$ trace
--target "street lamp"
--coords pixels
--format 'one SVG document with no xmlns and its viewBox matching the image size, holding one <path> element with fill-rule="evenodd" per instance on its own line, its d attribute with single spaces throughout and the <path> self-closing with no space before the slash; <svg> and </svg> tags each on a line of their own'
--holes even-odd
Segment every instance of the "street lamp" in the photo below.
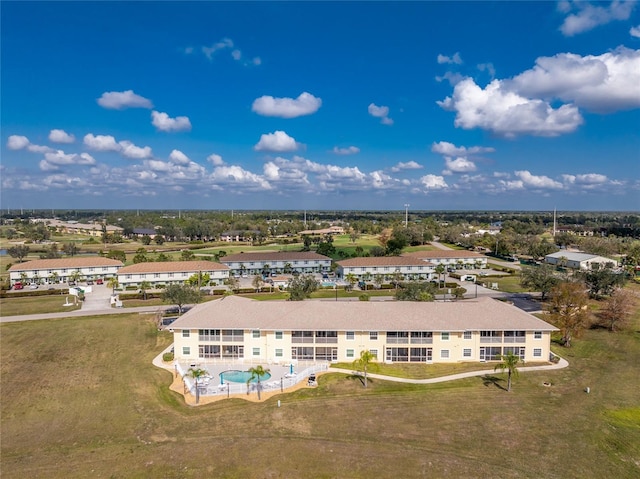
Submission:
<svg viewBox="0 0 640 479">
<path fill-rule="evenodd" d="M 409 227 L 408 226 L 408 206 L 409 208 L 410 204 L 404 204 L 405 210 L 405 228 Z"/>
</svg>

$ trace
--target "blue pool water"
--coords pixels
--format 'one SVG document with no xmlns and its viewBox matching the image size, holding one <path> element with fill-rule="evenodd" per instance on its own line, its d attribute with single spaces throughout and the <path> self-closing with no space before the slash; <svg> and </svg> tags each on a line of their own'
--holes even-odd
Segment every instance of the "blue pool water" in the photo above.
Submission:
<svg viewBox="0 0 640 479">
<path fill-rule="evenodd" d="M 251 376 L 251 372 L 247 371 L 233 370 L 225 371 L 220 374 L 221 385 L 226 381 L 238 383 L 246 383 L 250 380 Z M 259 377 L 261 381 L 268 380 L 272 375 L 267 372 Z M 257 383 L 257 378 L 253 377 L 255 378 L 250 382 Z"/>
<path fill-rule="evenodd" d="M 336 285 L 336 283 L 334 282 L 329 282 L 326 281 L 321 283 L 321 285 L 324 287 L 335 287 Z"/>
</svg>

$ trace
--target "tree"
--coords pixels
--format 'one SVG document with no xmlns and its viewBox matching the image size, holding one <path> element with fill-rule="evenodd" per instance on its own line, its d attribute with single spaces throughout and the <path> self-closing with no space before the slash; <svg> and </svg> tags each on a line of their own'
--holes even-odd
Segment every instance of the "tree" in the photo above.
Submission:
<svg viewBox="0 0 640 479">
<path fill-rule="evenodd" d="M 181 251 L 181 260 L 184 261 L 191 261 L 195 259 L 195 255 L 191 250 L 187 249 Z"/>
<path fill-rule="evenodd" d="M 165 241 L 163 236 L 161 235 L 155 235 L 153 239 L 154 242 L 158 245 L 162 245 L 164 242 Z"/>
<path fill-rule="evenodd" d="M 585 283 L 589 289 L 589 293 L 592 298 L 599 298 L 603 295 L 608 295 L 612 293 L 616 287 L 621 287 L 624 283 L 626 278 L 624 273 L 607 267 L 597 267 L 589 271 L 584 272 L 583 276 Z"/>
<path fill-rule="evenodd" d="M 349 285 L 349 289 L 351 290 L 358 281 L 357 277 L 352 273 L 348 273 L 345 277 L 345 279 Z"/>
<path fill-rule="evenodd" d="M 599 313 L 602 322 L 610 331 L 614 331 L 623 329 L 628 325 L 632 311 L 633 313 L 635 300 L 632 292 L 625 289 L 619 288 L 614 291 L 605 302 Z"/>
<path fill-rule="evenodd" d="M 349 235 L 351 242 L 355 244 L 358 239 L 360 238 L 360 234 L 357 230 L 352 228 Z"/>
<path fill-rule="evenodd" d="M 126 261 L 126 254 L 124 251 L 120 250 L 111 250 L 107 252 L 106 257 L 112 259 L 118 260 L 124 262 Z"/>
<path fill-rule="evenodd" d="M 30 249 L 27 245 L 19 245 L 8 248 L 7 252 L 12 258 L 17 258 L 19 262 L 22 262 L 24 258 L 28 256 Z"/>
<path fill-rule="evenodd" d="M 151 242 L 151 238 L 150 236 L 145 234 L 146 235 L 143 235 L 141 239 L 141 243 L 144 245 L 149 245 Z"/>
<path fill-rule="evenodd" d="M 562 336 L 562 342 L 565 347 L 571 347 L 571 342 L 573 338 L 579 336 L 586 326 L 590 318 L 590 314 L 587 307 L 588 299 L 583 286 L 579 283 L 573 282 L 561 282 L 551 292 L 551 300 L 547 307 L 550 321 L 560 328 Z"/>
<path fill-rule="evenodd" d="M 435 267 L 435 271 L 438 275 L 438 280 L 439 284 L 442 283 L 442 276 L 445 272 L 446 270 L 445 266 L 443 264 L 439 264 Z"/>
<path fill-rule="evenodd" d="M 262 277 L 260 275 L 256 275 L 253 277 L 252 284 L 257 291 L 259 291 L 262 287 L 264 285 L 264 281 Z"/>
<path fill-rule="evenodd" d="M 139 286 L 140 291 L 143 295 L 143 299 L 146 300 L 147 298 L 147 290 L 151 289 L 151 283 L 148 281 L 142 281 Z"/>
<path fill-rule="evenodd" d="M 211 279 L 209 273 L 203 273 L 200 271 L 192 275 L 187 281 L 189 285 L 194 286 L 200 288 L 200 287 L 208 285 Z"/>
<path fill-rule="evenodd" d="M 270 275 L 271 269 L 270 265 L 268 264 L 264 264 L 262 270 L 262 275 L 265 276 L 265 277 Z"/>
<path fill-rule="evenodd" d="M 156 259 L 157 262 L 167 262 L 171 261 L 171 258 L 167 255 L 165 253 L 161 252 L 162 253 L 159 253 Z"/>
<path fill-rule="evenodd" d="M 231 274 L 230 274 L 228 278 L 225 280 L 225 284 L 233 291 L 237 291 L 239 287 L 239 281 L 236 277 Z"/>
<path fill-rule="evenodd" d="M 310 297 L 312 293 L 318 289 L 319 283 L 312 275 L 304 274 L 293 278 L 290 282 L 288 287 L 290 295 L 289 300 L 292 301 L 301 301 Z"/>
<path fill-rule="evenodd" d="M 178 312 L 180 316 L 182 313 L 183 306 L 190 303 L 198 303 L 201 299 L 201 295 L 200 291 L 186 284 L 170 284 L 164 289 L 162 296 L 163 301 L 167 303 L 174 304 L 178 307 Z"/>
<path fill-rule="evenodd" d="M 60 253 L 59 253 L 57 244 L 54 243 L 50 245 L 50 246 L 45 252 L 45 253 L 40 255 L 41 260 L 42 259 L 56 259 L 61 257 Z"/>
<path fill-rule="evenodd" d="M 49 283 L 53 284 L 54 283 L 58 283 L 59 275 L 58 273 L 54 271 L 54 272 L 51 273 L 48 278 L 49 279 Z"/>
<path fill-rule="evenodd" d="M 360 358 L 353 361 L 354 367 L 358 369 L 363 371 L 364 375 L 364 387 L 367 388 L 368 387 L 367 376 L 368 368 L 370 367 L 373 369 L 379 367 L 375 362 L 377 357 L 368 350 L 363 350 L 360 354 Z"/>
<path fill-rule="evenodd" d="M 195 380 L 195 391 L 196 405 L 199 401 L 199 379 L 204 377 L 208 374 L 207 371 L 199 368 L 191 368 L 187 371 L 187 375 Z"/>
<path fill-rule="evenodd" d="M 494 371 L 500 369 L 503 373 L 506 369 L 508 374 L 507 387 L 507 391 L 511 390 L 512 377 L 518 377 L 518 371 L 517 366 L 520 361 L 520 358 L 511 352 L 509 352 L 505 355 L 501 355 L 501 362 L 495 366 Z"/>
<path fill-rule="evenodd" d="M 80 270 L 75 270 L 69 275 L 69 279 L 74 282 L 79 282 L 83 277 L 83 275 Z"/>
<path fill-rule="evenodd" d="M 79 248 L 76 244 L 72 242 L 69 242 L 64 244 L 62 249 L 64 253 L 68 255 L 69 256 L 74 256 L 79 252 Z"/>
<path fill-rule="evenodd" d="M 112 288 L 112 294 L 114 294 L 117 287 L 119 287 L 119 282 L 116 276 L 115 276 L 108 279 L 106 284 L 108 285 L 106 286 Z"/>
<path fill-rule="evenodd" d="M 559 283 L 560 279 L 555 274 L 553 266 L 547 264 L 543 264 L 536 267 L 523 267 L 521 271 L 521 277 L 520 282 L 523 287 L 532 289 L 532 290 L 541 292 L 541 299 L 544 301 L 549 292 Z"/>
<path fill-rule="evenodd" d="M 262 365 L 258 365 L 250 368 L 248 370 L 251 374 L 250 378 L 247 381 L 247 386 L 255 379 L 257 379 L 257 386 L 258 400 L 262 399 L 260 394 L 261 390 L 261 378 L 267 375 L 270 371 L 269 369 L 265 369 Z"/>
<path fill-rule="evenodd" d="M 147 252 L 145 248 L 141 247 L 136 250 L 136 253 L 132 260 L 134 264 L 136 264 L 144 262 L 148 262 L 149 260 L 147 256 Z"/>
<path fill-rule="evenodd" d="M 411 281 L 413 282 L 401 283 L 399 289 L 397 289 L 395 297 L 399 301 L 416 301 L 425 302 L 434 301 L 435 288 L 436 288 L 434 284 L 426 282 L 419 282 Z"/>
</svg>

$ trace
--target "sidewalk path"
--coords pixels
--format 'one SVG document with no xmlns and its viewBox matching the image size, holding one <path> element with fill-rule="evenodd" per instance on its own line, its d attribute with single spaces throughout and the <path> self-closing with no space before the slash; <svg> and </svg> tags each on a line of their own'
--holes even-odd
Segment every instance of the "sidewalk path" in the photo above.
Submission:
<svg viewBox="0 0 640 479">
<path fill-rule="evenodd" d="M 14 322 L 35 320 L 69 318 L 87 316 L 114 314 L 139 313 L 145 313 L 152 314 L 171 306 L 148 306 L 128 308 L 111 308 L 91 310 L 80 310 L 56 313 L 46 313 L 27 315 L 3 316 L 0 317 L 0 323 Z"/>
<path fill-rule="evenodd" d="M 371 378 L 403 383 L 422 384 L 431 384 L 456 380 L 470 377 L 481 376 L 489 374 L 495 374 L 496 370 L 483 370 L 479 371 L 473 371 L 451 375 L 434 378 L 424 379 L 416 379 L 402 378 L 369 373 L 367 374 L 367 378 Z M 540 366 L 522 367 L 518 368 L 518 372 L 523 372 L 549 370 L 561 369 L 567 367 L 570 363 L 561 357 L 557 363 L 546 366 Z M 327 372 L 336 372 L 353 375 L 362 375 L 362 372 L 350 370 L 330 367 Z"/>
</svg>

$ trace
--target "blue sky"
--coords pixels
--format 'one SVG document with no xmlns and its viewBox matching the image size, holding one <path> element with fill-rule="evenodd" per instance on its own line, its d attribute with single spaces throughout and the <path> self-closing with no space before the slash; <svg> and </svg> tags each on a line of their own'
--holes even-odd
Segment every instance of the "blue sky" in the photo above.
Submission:
<svg viewBox="0 0 640 479">
<path fill-rule="evenodd" d="M 1 208 L 212 209 L 354 209 L 417 210 L 640 210 L 640 9 L 636 2 L 29 2 L 1 2 Z"/>
</svg>

